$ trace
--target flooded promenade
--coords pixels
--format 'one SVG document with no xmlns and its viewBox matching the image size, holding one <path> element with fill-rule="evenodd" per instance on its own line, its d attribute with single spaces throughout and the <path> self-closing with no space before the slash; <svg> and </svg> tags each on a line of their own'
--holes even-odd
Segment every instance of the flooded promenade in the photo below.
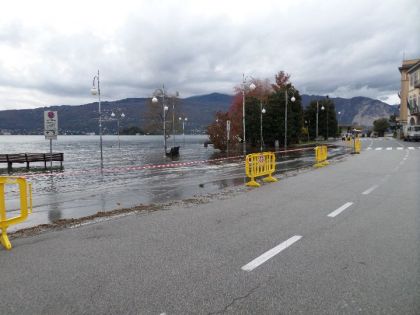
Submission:
<svg viewBox="0 0 420 315">
<path fill-rule="evenodd" d="M 55 221 L 61 219 L 78 218 L 92 215 L 100 211 L 110 211 L 115 209 L 128 208 L 141 204 L 147 205 L 163 203 L 197 197 L 217 192 L 222 188 L 242 185 L 245 181 L 243 158 L 237 152 L 222 153 L 211 146 L 205 148 L 203 144 L 207 139 L 206 135 L 175 136 L 176 144 L 181 146 L 179 159 L 174 160 L 164 156 L 162 136 L 120 136 L 121 146 L 119 150 L 117 136 L 104 136 L 104 170 L 100 168 L 98 136 L 61 136 L 54 143 L 53 152 L 64 152 L 64 168 L 60 170 L 59 163 L 54 164 L 53 171 L 45 170 L 42 163 L 34 164 L 29 171 L 23 166 L 16 165 L 10 175 L 26 177 L 33 185 L 33 196 L 34 204 L 33 213 L 26 222 L 14 228 L 22 228 Z M 48 142 L 42 136 L 0 136 L 0 152 L 14 153 L 23 152 L 49 152 Z M 313 149 L 288 154 L 287 156 L 277 155 L 277 169 L 279 173 L 313 165 Z M 18 200 L 13 191 L 9 191 L 7 208 L 12 216 Z M 332 149 L 331 154 L 343 154 L 343 149 Z M 7 175 L 7 166 L 3 165 L 1 171 L 3 175 Z M 169 145 L 174 140 L 169 139 Z"/>
</svg>

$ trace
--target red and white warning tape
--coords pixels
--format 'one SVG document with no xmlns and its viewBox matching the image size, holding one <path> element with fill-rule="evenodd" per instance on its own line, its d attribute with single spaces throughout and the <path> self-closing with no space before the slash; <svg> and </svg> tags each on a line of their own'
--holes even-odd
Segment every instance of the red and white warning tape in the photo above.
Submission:
<svg viewBox="0 0 420 315">
<path fill-rule="evenodd" d="M 218 162 L 222 161 L 231 160 L 243 159 L 245 157 L 242 155 L 238 155 L 236 156 L 226 157 L 213 159 L 190 161 L 186 162 L 182 162 L 162 164 L 152 164 L 135 166 L 125 167 L 108 168 L 101 170 L 100 168 L 84 170 L 80 170 L 69 172 L 51 172 L 28 174 L 23 177 L 30 178 L 35 178 L 43 176 L 64 176 L 86 174 L 102 172 L 103 173 L 109 173 L 124 172 L 138 170 L 158 169 L 173 168 L 195 165 Z M 275 151 L 274 153 L 286 154 L 288 153 L 312 150 L 315 148 L 311 147 L 306 147 L 306 148 L 283 150 Z"/>
</svg>

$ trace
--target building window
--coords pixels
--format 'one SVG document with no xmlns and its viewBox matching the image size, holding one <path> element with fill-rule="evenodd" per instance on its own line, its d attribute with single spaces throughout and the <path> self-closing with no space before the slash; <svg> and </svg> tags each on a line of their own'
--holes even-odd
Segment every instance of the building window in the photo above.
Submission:
<svg viewBox="0 0 420 315">
<path fill-rule="evenodd" d="M 414 99 L 418 101 L 414 102 L 416 103 L 416 107 L 417 113 L 420 113 L 420 95 L 417 95 L 417 96 L 418 97 L 414 96 Z"/>
<path fill-rule="evenodd" d="M 413 105 L 413 97 L 411 94 L 408 98 L 408 106 L 410 114 L 413 114 L 414 110 Z"/>
</svg>

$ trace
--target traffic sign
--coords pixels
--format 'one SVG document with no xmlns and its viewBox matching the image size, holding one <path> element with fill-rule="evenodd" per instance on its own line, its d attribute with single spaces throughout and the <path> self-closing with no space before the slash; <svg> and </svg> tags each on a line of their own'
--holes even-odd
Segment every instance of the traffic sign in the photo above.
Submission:
<svg viewBox="0 0 420 315">
<path fill-rule="evenodd" d="M 58 131 L 58 118 L 57 111 L 44 111 L 44 135 L 46 140 L 55 140 L 57 139 Z"/>
</svg>

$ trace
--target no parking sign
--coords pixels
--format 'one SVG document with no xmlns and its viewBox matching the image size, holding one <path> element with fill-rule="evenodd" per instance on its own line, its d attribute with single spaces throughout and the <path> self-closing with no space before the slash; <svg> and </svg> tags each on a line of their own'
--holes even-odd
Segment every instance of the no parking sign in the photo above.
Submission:
<svg viewBox="0 0 420 315">
<path fill-rule="evenodd" d="M 57 139 L 58 129 L 58 118 L 57 111 L 44 111 L 44 135 L 46 140 L 55 140 Z"/>
</svg>

